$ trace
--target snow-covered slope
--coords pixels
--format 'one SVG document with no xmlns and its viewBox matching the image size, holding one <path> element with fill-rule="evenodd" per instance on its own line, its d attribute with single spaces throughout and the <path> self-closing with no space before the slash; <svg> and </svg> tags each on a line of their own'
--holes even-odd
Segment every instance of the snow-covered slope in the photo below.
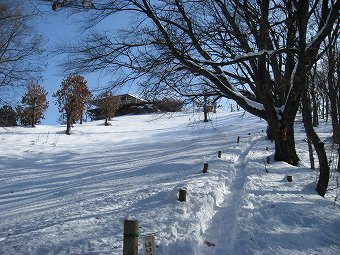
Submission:
<svg viewBox="0 0 340 255">
<path fill-rule="evenodd" d="M 116 117 L 107 128 L 100 121 L 76 125 L 71 136 L 64 135 L 65 126 L 39 126 L 35 128 L 12 128 L 0 130 L 0 254 L 122 254 L 123 222 L 125 218 L 139 219 L 140 235 L 155 234 L 157 246 L 156 254 L 182 255 L 287 254 L 340 254 L 340 205 L 335 203 L 335 189 L 323 198 L 317 195 L 314 189 L 317 174 L 308 168 L 307 151 L 302 127 L 297 126 L 297 138 L 298 150 L 302 160 L 299 168 L 280 162 L 266 163 L 266 158 L 273 155 L 274 144 L 265 139 L 265 123 L 258 118 L 240 112 L 228 113 L 218 112 L 210 123 L 203 123 L 199 114 L 180 113 L 171 115 L 147 115 Z M 187 189 L 187 202 L 177 201 L 178 190 Z M 208 174 L 201 173 L 205 162 L 209 164 Z M 287 182 L 286 178 L 288 174 L 293 176 L 293 182 Z M 222 151 L 222 158 L 217 157 L 218 150 Z"/>
</svg>

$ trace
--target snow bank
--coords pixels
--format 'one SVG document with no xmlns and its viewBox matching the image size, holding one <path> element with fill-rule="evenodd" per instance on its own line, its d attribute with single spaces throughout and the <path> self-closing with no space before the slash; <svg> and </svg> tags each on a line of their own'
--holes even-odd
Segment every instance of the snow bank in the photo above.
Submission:
<svg viewBox="0 0 340 255">
<path fill-rule="evenodd" d="M 240 112 L 232 113 L 218 112 L 210 123 L 203 123 L 201 115 L 188 114 L 128 116 L 115 118 L 111 126 L 103 126 L 100 121 L 75 126 L 70 137 L 63 134 L 64 126 L 39 126 L 33 129 L 19 127 L 0 131 L 0 210 L 1 214 L 0 229 L 0 254 L 122 254 L 123 222 L 125 218 L 139 219 L 140 235 L 155 234 L 157 246 L 156 254 L 208 255 L 215 254 L 339 254 L 339 205 L 334 206 L 334 193 L 330 193 L 324 198 L 317 196 L 314 187 L 315 174 L 303 166 L 296 168 L 280 162 L 265 165 L 266 156 L 272 156 L 274 145 L 265 139 L 265 123 L 258 118 Z M 300 153 L 305 160 L 306 150 L 302 135 L 297 137 Z M 187 202 L 179 202 L 177 198 L 179 189 L 187 189 Z M 203 165 L 206 161 L 209 165 L 208 173 L 202 174 Z M 287 174 L 293 175 L 293 183 L 288 183 L 285 179 Z M 218 150 L 222 150 L 222 158 L 217 158 Z M 236 143 L 239 135 L 241 143 Z"/>
</svg>

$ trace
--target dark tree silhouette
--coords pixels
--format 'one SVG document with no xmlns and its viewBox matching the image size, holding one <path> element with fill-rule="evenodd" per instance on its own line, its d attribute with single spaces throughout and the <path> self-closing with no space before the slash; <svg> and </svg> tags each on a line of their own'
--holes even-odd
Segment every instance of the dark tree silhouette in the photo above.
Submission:
<svg viewBox="0 0 340 255">
<path fill-rule="evenodd" d="M 11 106 L 5 105 L 4 106 L 0 108 L 0 127 L 15 126 L 17 125 L 16 121 L 17 117 L 17 115 L 15 111 Z"/>
</svg>

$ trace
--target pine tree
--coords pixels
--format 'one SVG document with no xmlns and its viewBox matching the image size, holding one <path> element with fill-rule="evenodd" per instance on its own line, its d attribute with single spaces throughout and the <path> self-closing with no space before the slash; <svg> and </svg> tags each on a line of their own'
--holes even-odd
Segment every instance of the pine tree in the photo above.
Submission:
<svg viewBox="0 0 340 255">
<path fill-rule="evenodd" d="M 64 79 L 61 84 L 61 88 L 57 92 L 53 94 L 53 97 L 56 97 L 56 101 L 60 113 L 65 114 L 66 120 L 67 128 L 65 132 L 68 136 L 70 133 L 71 125 L 76 121 L 82 118 L 82 114 L 84 110 L 84 106 L 86 102 L 89 102 L 91 97 L 91 93 L 87 86 L 87 82 L 83 77 L 79 75 L 71 74 Z"/>
<path fill-rule="evenodd" d="M 21 101 L 22 105 L 17 106 L 17 110 L 18 116 L 22 125 L 26 126 L 30 125 L 32 127 L 41 122 L 39 121 L 44 118 L 44 114 L 48 107 L 49 103 L 46 97 L 48 93 L 46 91 L 42 86 L 36 83 L 30 83 L 27 87 L 27 91 L 23 96 Z"/>
</svg>

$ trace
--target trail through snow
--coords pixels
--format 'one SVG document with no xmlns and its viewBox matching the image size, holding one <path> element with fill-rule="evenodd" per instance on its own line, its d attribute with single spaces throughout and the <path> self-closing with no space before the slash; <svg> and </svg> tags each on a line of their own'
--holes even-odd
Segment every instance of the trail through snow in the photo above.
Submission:
<svg viewBox="0 0 340 255">
<path fill-rule="evenodd" d="M 316 173 L 308 169 L 308 155 L 303 130 L 297 122 L 296 142 L 302 164 L 296 168 L 282 162 L 275 162 L 265 165 L 266 157 L 273 156 L 274 144 L 266 140 L 264 130 L 267 125 L 259 118 L 238 112 L 230 113 L 218 112 L 210 123 L 203 123 L 201 114 L 178 113 L 170 116 L 148 115 L 116 117 L 108 128 L 99 121 L 75 126 L 70 136 L 63 135 L 65 126 L 39 126 L 35 128 L 20 128 L 0 129 L 0 255 L 33 254 L 122 254 L 123 221 L 127 216 L 140 220 L 140 235 L 155 234 L 157 246 L 156 255 L 244 255 L 259 254 L 263 255 L 282 254 L 340 254 L 340 220 L 339 205 L 335 200 L 337 175 L 333 173 L 329 192 L 325 198 L 319 197 L 314 190 Z M 177 201 L 178 189 L 187 189 L 187 202 Z M 327 138 L 330 134 L 326 125 L 318 130 Z M 209 163 L 208 174 L 201 173 L 205 162 Z M 292 184 L 285 181 L 288 174 L 293 176 Z M 217 158 L 218 150 L 222 150 L 222 158 Z"/>
</svg>

